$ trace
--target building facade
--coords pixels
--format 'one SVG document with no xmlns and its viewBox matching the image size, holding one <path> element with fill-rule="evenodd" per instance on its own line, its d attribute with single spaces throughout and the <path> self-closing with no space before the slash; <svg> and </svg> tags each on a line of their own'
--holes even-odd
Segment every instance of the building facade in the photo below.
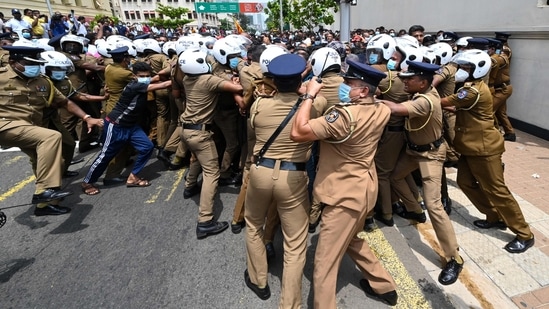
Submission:
<svg viewBox="0 0 549 309">
<path fill-rule="evenodd" d="M 35 10 L 39 10 L 42 14 L 46 14 L 50 16 L 55 12 L 59 12 L 63 15 L 69 15 L 72 9 L 74 12 L 75 16 L 85 16 L 87 20 L 92 19 L 97 15 L 103 14 L 106 15 L 112 15 L 109 0 L 51 0 L 47 1 L 41 0 L 26 0 L 12 1 L 0 0 L 0 12 L 4 13 L 5 20 L 12 18 L 11 11 L 14 8 L 18 8 L 23 14 L 23 10 L 27 8 Z M 51 8 L 51 12 L 49 11 L 48 2 L 49 2 Z"/>
</svg>

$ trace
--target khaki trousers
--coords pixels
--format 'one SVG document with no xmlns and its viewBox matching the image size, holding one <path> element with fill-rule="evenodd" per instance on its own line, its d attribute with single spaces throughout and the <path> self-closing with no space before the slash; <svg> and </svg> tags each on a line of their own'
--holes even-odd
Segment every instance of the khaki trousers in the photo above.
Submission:
<svg viewBox="0 0 549 309">
<path fill-rule="evenodd" d="M 396 290 L 396 286 L 390 274 L 386 271 L 370 248 L 368 242 L 357 237 L 358 232 L 362 231 L 367 212 L 373 205 L 374 196 L 371 206 L 363 208 L 360 212 L 340 206 L 326 205 L 322 213 L 319 236 L 314 261 L 314 273 L 313 277 L 314 295 L 314 309 L 336 309 L 336 287 L 339 268 L 344 254 L 348 254 L 362 272 L 364 278 L 368 280 L 374 291 L 381 294 Z"/>
<path fill-rule="evenodd" d="M 181 140 L 181 134 L 183 129 L 181 125 L 180 125 L 175 128 L 175 129 L 168 140 L 165 145 L 164 150 L 174 152 L 177 157 L 184 158 L 186 154 L 187 150 L 187 146 Z"/>
<path fill-rule="evenodd" d="M 170 120 L 171 117 L 170 112 L 170 101 L 168 89 L 155 90 L 156 114 L 157 117 L 156 122 L 156 137 L 157 145 L 160 147 L 164 146 L 170 136 L 169 134 Z"/>
<path fill-rule="evenodd" d="M 505 184 L 502 163 L 500 154 L 489 156 L 461 156 L 458 165 L 457 183 L 463 192 L 480 212 L 486 215 L 486 220 L 490 222 L 495 222 L 499 220 L 503 220 L 512 232 L 516 234 L 520 239 L 525 240 L 530 239 L 532 235 L 530 228 L 524 217 L 519 205 Z"/>
<path fill-rule="evenodd" d="M 281 220 L 282 231 L 284 238 L 284 258 L 281 297 L 278 308 L 300 308 L 302 303 L 302 278 L 306 257 L 308 226 L 309 201 L 307 188 L 308 178 L 305 171 L 287 171 L 278 169 L 279 163 L 273 169 L 252 165 L 250 172 L 250 179 L 246 196 L 245 206 L 246 234 L 247 264 L 251 282 L 260 286 L 267 286 L 267 275 L 268 269 L 263 228 L 269 207 L 274 201 Z"/>
<path fill-rule="evenodd" d="M 214 121 L 222 133 L 224 137 L 225 141 L 225 149 L 221 163 L 220 173 L 224 173 L 228 171 L 235 156 L 239 149 L 238 134 L 237 125 L 240 115 L 237 109 L 233 109 L 227 110 L 217 109 L 214 115 Z M 229 175 L 223 175 L 227 177 L 231 175 Z"/>
<path fill-rule="evenodd" d="M 379 192 L 378 193 L 378 201 L 377 203 L 381 205 L 382 214 L 387 215 L 392 215 L 392 205 L 390 177 L 395 167 L 400 154 L 403 151 L 405 143 L 405 136 L 404 132 L 399 132 L 385 131 L 379 143 L 377 151 L 375 155 L 375 162 L 377 171 Z"/>
<path fill-rule="evenodd" d="M 514 133 L 514 130 L 511 124 L 507 115 L 507 108 L 506 103 L 508 98 L 512 95 L 513 89 L 511 85 L 508 85 L 502 88 L 498 88 L 493 95 L 493 108 L 495 117 L 499 125 L 503 127 L 505 133 Z"/>
</svg>

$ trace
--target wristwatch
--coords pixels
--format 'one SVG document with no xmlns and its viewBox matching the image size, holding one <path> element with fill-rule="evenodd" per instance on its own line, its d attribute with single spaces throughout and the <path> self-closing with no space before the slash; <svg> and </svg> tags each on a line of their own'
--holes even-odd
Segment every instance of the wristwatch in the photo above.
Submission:
<svg viewBox="0 0 549 309">
<path fill-rule="evenodd" d="M 309 93 L 305 93 L 305 94 L 301 96 L 302 100 L 310 99 L 313 100 L 315 99 L 315 96 L 313 96 L 310 94 Z"/>
</svg>

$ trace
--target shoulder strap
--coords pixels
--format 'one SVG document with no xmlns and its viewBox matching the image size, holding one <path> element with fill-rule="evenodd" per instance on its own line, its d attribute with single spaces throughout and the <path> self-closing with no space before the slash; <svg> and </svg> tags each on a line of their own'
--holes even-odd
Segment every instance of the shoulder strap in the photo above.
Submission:
<svg viewBox="0 0 549 309">
<path fill-rule="evenodd" d="M 270 146 L 285 127 L 296 112 L 300 105 L 302 101 L 302 99 L 300 96 L 288 114 L 281 123 L 264 145 L 259 152 L 255 163 L 256 165 L 260 165 L 259 164 L 263 158 L 264 155 L 267 151 Z"/>
<path fill-rule="evenodd" d="M 418 131 L 424 128 L 430 120 L 432 116 L 434 107 L 432 100 L 427 96 L 423 94 L 418 94 L 413 98 L 422 97 L 427 100 L 430 106 L 429 115 L 427 119 L 424 123 L 424 124 L 417 128 L 413 128 L 410 126 L 409 119 L 410 118 L 406 117 L 405 122 L 405 130 L 411 132 Z"/>
</svg>

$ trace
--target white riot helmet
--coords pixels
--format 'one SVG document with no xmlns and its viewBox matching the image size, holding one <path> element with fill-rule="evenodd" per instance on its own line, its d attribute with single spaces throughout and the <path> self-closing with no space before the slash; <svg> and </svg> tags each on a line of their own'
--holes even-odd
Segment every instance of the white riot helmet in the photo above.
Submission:
<svg viewBox="0 0 549 309">
<path fill-rule="evenodd" d="M 207 61 L 207 54 L 199 48 L 189 48 L 179 55 L 179 66 L 182 72 L 186 74 L 192 74 L 197 75 L 209 73 L 211 72 L 211 67 Z"/>
<path fill-rule="evenodd" d="M 241 56 L 241 49 L 234 39 L 232 40 L 225 38 L 217 40 L 214 44 L 213 51 L 213 55 L 217 61 L 223 65 L 228 65 L 227 57 L 231 55 L 236 55 Z"/>
<path fill-rule="evenodd" d="M 313 52 L 309 59 L 310 64 L 311 63 L 313 74 L 316 76 L 322 76 L 326 71 L 335 69 L 338 73 L 341 69 L 341 58 L 338 52 L 332 48 L 326 47 L 322 47 Z"/>
<path fill-rule="evenodd" d="M 447 43 L 443 42 L 439 42 L 441 43 L 436 43 L 430 46 L 434 51 L 437 56 L 440 60 L 440 65 L 444 65 L 450 62 L 452 58 L 453 54 L 453 50 L 451 46 Z"/>
<path fill-rule="evenodd" d="M 262 73 L 268 73 L 268 66 L 271 61 L 271 60 L 280 55 L 289 53 L 288 50 L 278 45 L 267 45 L 267 48 L 261 53 L 260 60 L 260 65 Z"/>
<path fill-rule="evenodd" d="M 252 41 L 246 37 L 242 35 L 240 35 L 232 34 L 225 37 L 229 39 L 233 40 L 238 44 L 241 50 L 241 54 L 242 58 L 246 57 L 247 56 L 247 52 L 249 48 L 252 44 Z"/>
<path fill-rule="evenodd" d="M 419 42 L 415 37 L 408 35 L 403 35 L 403 36 L 395 38 L 396 44 L 400 46 L 405 46 L 409 45 L 419 48 Z"/>
<path fill-rule="evenodd" d="M 111 35 L 106 38 L 106 40 L 107 42 L 123 40 L 130 41 L 130 42 L 133 41 L 129 38 L 124 36 L 118 35 Z"/>
<path fill-rule="evenodd" d="M 430 47 L 424 46 L 420 46 L 419 50 L 423 53 L 424 59 L 427 59 L 427 62 L 433 64 L 437 64 L 437 56 L 434 50 L 429 46 Z"/>
<path fill-rule="evenodd" d="M 178 55 L 179 55 L 186 50 L 192 48 L 200 48 L 200 46 L 193 36 L 181 36 L 176 43 L 176 51 Z"/>
<path fill-rule="evenodd" d="M 142 43 L 145 40 L 143 39 L 137 39 L 133 40 L 133 43 L 136 48 L 137 53 L 141 54 L 143 53 L 143 49 L 144 47 Z"/>
<path fill-rule="evenodd" d="M 206 38 L 205 36 L 205 45 L 207 49 L 212 49 L 213 47 L 213 46 L 217 40 L 215 37 L 211 36 L 207 36 Z"/>
<path fill-rule="evenodd" d="M 112 58 L 112 55 L 108 53 L 111 52 L 109 51 L 116 49 L 112 44 L 107 42 L 104 40 L 96 43 L 97 52 L 103 57 L 108 58 Z"/>
<path fill-rule="evenodd" d="M 474 37 L 468 36 L 464 37 L 462 37 L 457 40 L 455 44 L 460 47 L 465 47 L 469 44 L 468 41 L 470 39 Z"/>
<path fill-rule="evenodd" d="M 137 49 L 133 42 L 130 40 L 116 40 L 118 41 L 110 42 L 106 42 L 112 45 L 113 49 L 119 48 L 124 46 L 128 47 L 128 51 L 127 52 L 130 56 L 135 57 L 137 56 Z"/>
<path fill-rule="evenodd" d="M 479 79 L 485 76 L 490 70 L 492 64 L 490 56 L 486 52 L 476 49 L 475 49 L 465 51 L 456 58 L 456 63 L 460 66 L 465 65 L 469 65 L 473 67 L 473 68 L 466 78 L 463 72 L 461 74 L 460 71 L 466 71 L 461 68 L 456 73 L 456 82 L 462 82 L 469 79 Z"/>
<path fill-rule="evenodd" d="M 64 44 L 69 42 L 76 43 L 80 45 L 80 50 L 77 52 L 81 53 L 84 53 L 84 47 L 89 43 L 88 39 L 82 36 L 78 36 L 70 34 L 64 36 L 60 39 L 60 43 L 63 50 L 65 50 Z M 72 52 L 70 51 L 65 51 L 68 52 Z"/>
<path fill-rule="evenodd" d="M 141 43 L 143 46 L 143 52 L 145 52 L 148 50 L 152 51 L 156 53 L 162 53 L 161 46 L 160 48 L 159 42 L 154 39 L 148 38 L 149 39 L 144 39 Z"/>
<path fill-rule="evenodd" d="M 170 50 L 172 54 L 173 54 L 177 53 L 176 48 L 176 46 L 177 42 L 173 41 L 169 41 L 165 43 L 164 43 L 162 47 L 162 51 L 165 55 L 170 57 Z"/>
<path fill-rule="evenodd" d="M 54 49 L 53 47 L 47 44 L 49 40 L 50 39 L 46 39 L 45 38 L 46 42 L 38 40 L 30 40 L 22 38 L 19 39 L 12 44 L 13 46 L 26 47 L 41 48 L 48 51 L 53 51 Z"/>
<path fill-rule="evenodd" d="M 413 61 L 417 61 L 422 62 L 423 60 L 423 54 L 420 49 L 411 45 L 400 46 L 397 43 L 396 50 L 397 51 L 403 55 L 402 60 L 400 64 L 400 69 L 405 72 L 408 68 L 408 64 L 405 62 L 408 60 Z"/>
<path fill-rule="evenodd" d="M 380 34 L 375 36 L 369 40 L 366 49 L 366 56 L 370 61 L 370 55 L 377 55 L 388 61 L 392 56 L 395 50 L 396 42 L 394 38 L 389 35 L 385 34 Z M 381 59 L 377 59 L 379 60 L 369 64 L 373 64 L 380 63 Z M 372 60 L 374 60 L 375 56 L 371 56 Z"/>
<path fill-rule="evenodd" d="M 48 44 L 50 39 L 44 38 L 39 38 L 41 39 L 37 39 L 35 42 L 36 47 L 44 49 L 46 51 L 53 51 L 56 49 L 52 46 L 51 46 Z"/>
<path fill-rule="evenodd" d="M 74 71 L 74 66 L 72 61 L 64 54 L 60 52 L 54 51 L 45 51 L 40 54 L 43 59 L 48 61 L 41 66 L 41 70 L 42 74 L 46 74 L 46 70 L 49 69 L 51 72 L 50 77 L 54 80 L 61 80 L 65 78 L 66 74 Z M 53 70 L 52 68 L 58 68 L 57 70 Z"/>
</svg>

